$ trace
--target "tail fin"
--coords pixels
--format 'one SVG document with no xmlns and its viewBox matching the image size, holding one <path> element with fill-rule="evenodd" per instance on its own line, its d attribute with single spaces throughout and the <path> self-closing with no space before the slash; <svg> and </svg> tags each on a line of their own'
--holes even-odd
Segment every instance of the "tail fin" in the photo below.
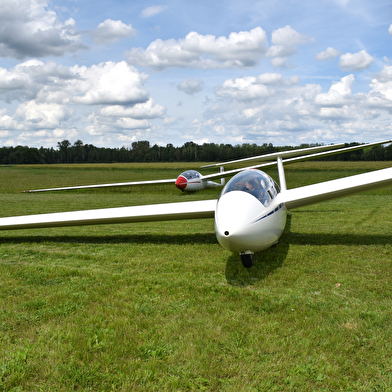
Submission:
<svg viewBox="0 0 392 392">
<path fill-rule="evenodd" d="M 224 186 L 225 184 L 225 178 L 221 178 L 221 185 Z M 220 168 L 220 173 L 223 173 L 224 172 L 224 168 L 222 165 Z"/>
</svg>

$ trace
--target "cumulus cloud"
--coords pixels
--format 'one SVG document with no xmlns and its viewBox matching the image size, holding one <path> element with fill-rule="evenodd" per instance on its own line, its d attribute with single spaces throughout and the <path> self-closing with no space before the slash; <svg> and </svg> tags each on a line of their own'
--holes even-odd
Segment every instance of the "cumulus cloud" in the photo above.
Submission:
<svg viewBox="0 0 392 392">
<path fill-rule="evenodd" d="M 99 114 L 103 116 L 118 117 L 130 117 L 136 119 L 147 119 L 160 118 L 164 116 L 166 112 L 166 108 L 163 106 L 158 104 L 154 104 L 154 99 L 150 99 L 146 102 L 137 104 L 132 107 L 124 106 L 119 105 L 107 106 L 99 110 Z"/>
<path fill-rule="evenodd" d="M 3 144 L 28 143 L 56 144 L 59 138 L 82 137 L 86 134 L 94 138 L 109 133 L 117 132 L 116 140 L 130 132 L 148 131 L 151 127 L 149 119 L 164 118 L 166 111 L 165 107 L 148 98 L 148 94 L 143 85 L 147 76 L 125 62 L 107 62 L 89 67 L 83 66 L 66 67 L 50 62 L 44 63 L 38 60 L 29 60 L 9 69 L 0 68 L 0 98 L 8 102 L 17 101 L 21 102 L 12 115 L 4 109 L 0 109 L 0 128 L 2 132 Z M 9 132 L 24 130 L 15 140 L 10 138 Z M 79 125 L 77 130 L 75 126 L 80 121 L 85 124 L 84 128 Z M 98 105 L 97 109 L 90 105 Z"/>
<path fill-rule="evenodd" d="M 341 52 L 331 47 L 328 47 L 325 51 L 318 53 L 316 53 L 315 58 L 318 61 L 331 61 L 341 54 Z"/>
<path fill-rule="evenodd" d="M 23 128 L 23 124 L 22 124 L 11 117 L 8 113 L 6 109 L 1 109 L 0 112 L 0 129 L 6 130 L 8 131 L 1 131 L 0 134 L 1 137 L 9 137 L 10 135 L 9 129 L 10 130 L 22 130 Z"/>
<path fill-rule="evenodd" d="M 64 121 L 68 120 L 73 115 L 73 110 L 64 105 L 52 104 L 48 103 L 40 104 L 34 101 L 31 101 L 20 104 L 15 113 L 16 117 L 21 119 L 24 123 L 29 125 L 29 128 L 50 128 L 52 129 L 59 126 Z"/>
<path fill-rule="evenodd" d="M 276 73 L 266 73 L 259 75 L 256 79 L 257 83 L 261 84 L 270 85 L 291 85 L 295 84 L 299 82 L 299 77 L 295 75 L 291 77 L 288 81 L 280 74 Z"/>
<path fill-rule="evenodd" d="M 350 141 L 355 140 L 361 141 L 374 139 L 373 131 L 380 133 L 380 124 L 384 125 L 382 132 L 387 138 L 392 129 L 389 118 L 392 111 L 392 66 L 385 64 L 383 70 L 375 76 L 371 83 L 369 92 L 353 94 L 355 79 L 351 74 L 344 77 L 339 81 L 332 82 L 328 92 L 323 92 L 321 86 L 317 84 L 300 85 L 298 77 L 287 80 L 277 73 L 227 80 L 215 89 L 216 99 L 204 112 L 204 120 L 193 123 L 200 132 L 200 136 L 209 135 L 209 140 L 218 140 L 223 131 L 226 140 L 232 143 L 241 143 L 249 141 L 260 143 L 273 139 L 277 143 L 283 145 L 304 141 L 327 142 L 334 140 Z"/>
<path fill-rule="evenodd" d="M 158 14 L 162 12 L 168 8 L 167 6 L 157 5 L 159 6 L 151 6 L 144 9 L 143 10 L 141 13 L 141 17 L 146 18 L 148 18 Z"/>
<path fill-rule="evenodd" d="M 392 36 L 392 23 L 389 27 L 388 31 L 391 36 Z"/>
<path fill-rule="evenodd" d="M 322 93 L 318 94 L 315 98 L 315 103 L 322 106 L 340 106 L 346 103 L 349 98 L 351 97 L 352 89 L 355 79 L 352 74 L 342 78 L 339 82 L 334 82 L 330 88 L 328 93 Z"/>
<path fill-rule="evenodd" d="M 98 65 L 94 65 L 89 68 L 85 67 L 73 67 L 73 70 L 80 79 L 77 84 L 72 86 L 75 90 L 76 94 L 73 96 L 72 101 L 79 104 L 98 105 L 116 105 L 114 104 L 124 105 L 135 104 L 147 101 L 148 97 L 148 92 L 144 89 L 143 84 L 147 77 L 146 75 L 138 72 L 134 67 L 130 66 L 123 61 L 118 63 L 110 62 L 102 63 Z"/>
<path fill-rule="evenodd" d="M 230 79 L 226 80 L 223 84 L 215 88 L 215 94 L 220 97 L 233 99 L 239 101 L 251 101 L 268 97 L 275 94 L 277 90 L 266 87 L 269 85 L 277 86 L 282 85 L 291 85 L 299 82 L 299 78 L 294 76 L 287 82 L 282 75 L 274 73 L 266 73 L 260 75 L 257 77 L 250 77 L 238 78 L 234 80 Z"/>
<path fill-rule="evenodd" d="M 143 120 L 131 118 L 124 118 L 117 119 L 114 125 L 118 128 L 134 130 L 132 129 L 146 129 L 151 127 L 151 125 L 147 120 L 143 119 Z"/>
<path fill-rule="evenodd" d="M 255 77 L 246 77 L 244 78 L 238 78 L 234 80 L 226 80 L 222 85 L 218 86 L 215 90 L 215 94 L 220 97 L 230 98 L 234 99 L 238 101 L 248 101 L 266 97 L 270 95 L 274 94 L 274 90 L 269 89 L 264 84 L 258 84 Z"/>
<path fill-rule="evenodd" d="M 357 71 L 361 70 L 368 69 L 374 61 L 374 58 L 370 55 L 364 50 L 353 54 L 349 53 L 344 54 L 340 56 L 339 66 L 341 70 L 350 71 Z"/>
<path fill-rule="evenodd" d="M 202 35 L 195 32 L 191 32 L 183 39 L 176 40 L 172 39 L 164 41 L 159 39 L 152 42 L 145 50 L 141 48 L 134 48 L 127 52 L 126 56 L 128 63 L 135 65 L 153 67 L 159 69 L 170 67 L 197 68 L 205 69 L 224 68 L 237 68 L 254 66 L 266 52 L 268 47 L 266 34 L 261 27 L 257 27 L 249 31 L 234 32 L 230 34 L 228 38 L 222 36 L 217 38 L 212 35 Z"/>
<path fill-rule="evenodd" d="M 61 56 L 67 53 L 71 53 L 88 48 L 82 42 L 80 36 L 76 30 L 75 25 L 75 21 L 71 18 L 64 22 L 60 21 L 55 11 L 49 8 L 48 1 L 44 0 L 39 1 L 29 0 L 3 0 L 1 4 L 0 21 L 0 57 L 10 57 L 18 59 L 23 59 L 27 57 Z"/>
<path fill-rule="evenodd" d="M 100 105 L 132 105 L 147 101 L 148 94 L 143 85 L 147 78 L 146 74 L 140 72 L 123 61 L 118 63 L 112 62 L 107 62 L 89 67 L 83 66 L 75 66 L 69 67 L 57 65 L 53 62 L 44 63 L 38 60 L 29 60 L 8 70 L 0 68 L 0 98 L 8 102 L 15 100 L 21 101 L 34 99 L 40 103 Z"/>
<path fill-rule="evenodd" d="M 379 108 L 383 108 L 387 110 L 392 114 L 392 66 L 384 65 L 382 70 L 373 78 L 370 84 L 371 90 L 369 94 L 369 98 L 368 102 L 369 106 Z"/>
<path fill-rule="evenodd" d="M 187 94 L 192 95 L 198 92 L 202 91 L 204 84 L 202 80 L 198 79 L 188 78 L 188 79 L 184 81 L 177 85 L 177 89 Z"/>
<path fill-rule="evenodd" d="M 311 42 L 313 39 L 303 34 L 299 33 L 288 25 L 287 24 L 284 28 L 280 28 L 272 32 L 271 42 L 275 45 L 270 47 L 267 53 L 267 57 L 278 57 L 283 58 L 295 54 L 297 50 L 297 45 L 304 44 Z"/>
<path fill-rule="evenodd" d="M 136 31 L 131 24 L 127 25 L 120 20 L 115 21 L 110 19 L 108 19 L 101 23 L 100 23 L 96 29 L 92 31 L 92 37 L 95 42 L 102 44 L 107 44 L 115 42 L 123 38 L 129 37 L 133 37 L 136 35 Z"/>
<path fill-rule="evenodd" d="M 75 78 L 75 76 L 69 68 L 61 65 L 57 65 L 53 62 L 44 63 L 35 59 L 18 64 L 13 68 L 8 69 L 0 68 L 0 98 L 8 103 L 15 101 L 20 101 L 36 99 L 37 95 L 45 91 L 49 95 L 48 102 L 57 102 L 61 101 L 60 96 L 68 95 L 62 89 L 67 82 Z"/>
</svg>

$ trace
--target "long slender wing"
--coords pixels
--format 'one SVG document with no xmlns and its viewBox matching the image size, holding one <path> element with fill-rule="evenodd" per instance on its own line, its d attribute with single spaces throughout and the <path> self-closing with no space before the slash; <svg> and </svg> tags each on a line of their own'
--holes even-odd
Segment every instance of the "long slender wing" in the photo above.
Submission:
<svg viewBox="0 0 392 392">
<path fill-rule="evenodd" d="M 171 220 L 208 218 L 214 218 L 215 209 L 217 200 L 205 200 L 201 201 L 197 201 L 173 203 L 112 208 L 43 214 L 0 218 L 0 230 L 28 229 L 37 228 L 91 225 L 123 223 Z"/>
<path fill-rule="evenodd" d="M 327 145 L 307 148 L 301 149 L 294 149 L 256 156 L 249 157 L 230 161 L 208 165 L 202 167 L 202 168 L 211 167 L 221 166 L 253 160 L 266 161 L 272 160 L 278 158 L 276 157 L 287 158 L 307 154 L 311 154 L 317 152 L 334 149 L 340 148 L 345 146 L 345 143 L 339 143 L 341 144 Z"/>
<path fill-rule="evenodd" d="M 51 191 L 73 190 L 80 189 L 102 188 L 109 187 L 120 187 L 127 186 L 146 185 L 169 184 L 174 184 L 176 181 L 176 179 L 165 179 L 163 180 L 140 181 L 132 182 L 115 183 L 101 184 L 94 185 L 74 186 L 64 187 L 52 188 L 40 189 L 24 191 L 21 193 L 31 193 Z"/>
<path fill-rule="evenodd" d="M 360 192 L 390 185 L 392 185 L 392 168 L 388 168 L 380 170 L 334 180 L 297 188 L 286 190 L 280 194 L 281 199 L 286 205 L 287 209 L 292 209 L 332 199 L 351 195 Z"/>
<path fill-rule="evenodd" d="M 377 142 L 342 148 L 329 151 L 320 152 L 308 155 L 299 156 L 283 160 L 283 164 L 294 163 L 315 159 L 319 159 L 327 156 L 350 152 L 379 145 L 390 143 L 392 142 L 392 140 L 386 140 Z M 213 179 L 231 176 L 241 171 L 252 168 L 264 168 L 273 166 L 277 165 L 277 160 L 272 162 L 264 163 L 247 167 L 227 171 L 203 176 L 203 179 L 213 180 Z"/>
</svg>

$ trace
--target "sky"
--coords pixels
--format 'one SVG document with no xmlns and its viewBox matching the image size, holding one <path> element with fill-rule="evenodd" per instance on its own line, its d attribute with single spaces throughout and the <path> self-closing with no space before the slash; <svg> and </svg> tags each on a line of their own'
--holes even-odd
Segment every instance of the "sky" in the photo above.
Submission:
<svg viewBox="0 0 392 392">
<path fill-rule="evenodd" d="M 280 146 L 308 143 L 368 142 L 392 138 L 392 4 L 390 0 L 320 0 L 315 2 L 286 0 L 213 0 L 114 1 L 90 0 L 0 0 L 0 146 L 56 147 L 58 142 L 67 139 L 73 144 L 77 140 L 100 147 L 129 147 L 135 141 L 148 140 L 150 144 L 182 146 L 185 142 L 226 144 L 269 143 Z"/>
</svg>

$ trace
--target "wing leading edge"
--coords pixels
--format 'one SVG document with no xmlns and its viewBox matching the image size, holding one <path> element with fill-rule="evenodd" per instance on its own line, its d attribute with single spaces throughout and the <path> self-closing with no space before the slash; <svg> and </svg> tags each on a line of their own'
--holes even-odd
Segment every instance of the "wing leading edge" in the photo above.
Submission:
<svg viewBox="0 0 392 392">
<path fill-rule="evenodd" d="M 76 186 L 62 187 L 54 188 L 38 189 L 34 190 L 22 191 L 22 193 L 32 193 L 52 191 L 74 190 L 81 189 L 101 188 L 131 186 L 149 185 L 170 184 L 174 184 L 176 181 L 176 179 L 166 179 L 162 180 L 140 181 L 132 182 L 114 183 L 102 184 L 92 185 Z"/>
<path fill-rule="evenodd" d="M 332 199 L 351 195 L 360 192 L 387 186 L 392 184 L 392 168 L 387 168 L 385 169 L 379 170 L 357 175 L 324 182 L 307 186 L 290 189 L 281 193 L 282 203 L 283 201 L 288 209 L 292 209 Z"/>
<path fill-rule="evenodd" d="M 88 210 L 32 215 L 0 218 L 0 230 L 7 230 L 26 229 L 56 227 L 108 224 L 171 220 L 214 218 L 215 210 L 217 200 L 205 200 L 201 201 L 196 201 L 149 205 Z"/>
</svg>

